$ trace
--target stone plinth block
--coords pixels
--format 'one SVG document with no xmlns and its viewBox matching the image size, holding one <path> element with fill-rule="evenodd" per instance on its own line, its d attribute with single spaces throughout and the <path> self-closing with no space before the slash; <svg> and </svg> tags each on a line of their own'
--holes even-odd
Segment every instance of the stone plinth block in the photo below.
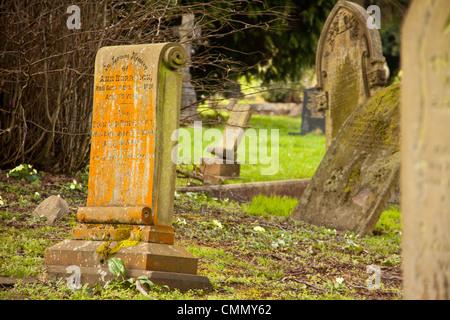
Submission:
<svg viewBox="0 0 450 320">
<path fill-rule="evenodd" d="M 194 289 L 209 291 L 212 290 L 211 283 L 207 277 L 189 274 L 184 274 L 168 272 L 154 271 L 144 271 L 131 269 L 126 271 L 125 278 L 137 278 L 145 275 L 150 281 L 156 285 L 166 285 L 171 289 L 177 289 L 183 292 Z M 114 275 L 106 267 L 80 267 L 80 280 L 82 284 L 86 283 L 90 285 L 93 285 L 97 283 L 104 283 L 114 279 Z M 56 278 L 62 278 L 68 275 L 65 266 L 54 266 L 52 265 L 47 268 Z"/>
<path fill-rule="evenodd" d="M 65 240 L 47 250 L 45 258 L 48 272 L 51 278 L 60 278 L 68 275 L 65 268 L 75 265 L 81 269 L 81 283 L 93 284 L 106 281 L 112 278 L 107 266 L 107 256 L 111 251 L 114 258 L 120 258 L 125 264 L 127 275 L 135 277 L 149 275 L 150 281 L 153 276 L 159 279 L 160 284 L 168 285 L 171 289 L 176 288 L 183 288 L 186 281 L 194 285 L 189 288 L 210 289 L 211 284 L 207 278 L 197 275 L 198 259 L 182 247 L 173 245 L 127 241 L 117 242 L 74 240 Z"/>
<path fill-rule="evenodd" d="M 240 175 L 240 164 L 232 160 L 228 161 L 233 163 L 227 163 L 227 159 L 213 158 L 202 158 L 201 161 L 200 169 L 202 173 L 205 180 L 208 180 L 220 178 L 229 179 L 238 178 Z"/>
<path fill-rule="evenodd" d="M 112 224 L 87 224 L 78 224 L 72 231 L 72 239 L 77 240 L 98 240 L 102 241 L 107 240 L 127 239 L 154 243 L 173 244 L 174 242 L 174 233 L 172 228 L 159 226 L 134 225 Z"/>
</svg>

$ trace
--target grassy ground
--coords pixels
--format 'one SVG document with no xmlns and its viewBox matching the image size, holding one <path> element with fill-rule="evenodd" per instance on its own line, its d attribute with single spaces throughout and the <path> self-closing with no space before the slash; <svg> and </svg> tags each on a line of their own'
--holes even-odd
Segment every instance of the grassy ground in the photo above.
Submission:
<svg viewBox="0 0 450 320">
<path fill-rule="evenodd" d="M 185 247 L 199 258 L 199 274 L 207 276 L 213 283 L 214 291 L 209 293 L 199 292 L 180 293 L 176 291 L 168 292 L 156 287 L 146 296 L 122 283 L 116 283 L 93 290 L 87 288 L 74 292 L 67 288 L 64 282 L 56 283 L 47 281 L 44 263 L 45 250 L 53 244 L 70 237 L 70 231 L 76 222 L 76 209 L 86 201 L 86 185 L 80 175 L 68 177 L 59 177 L 46 174 L 34 183 L 6 180 L 4 170 L 0 176 L 4 204 L 0 210 L 0 277 L 18 277 L 33 276 L 42 280 L 33 284 L 21 284 L 0 290 L 0 299 L 9 299 L 15 297 L 38 299 L 290 299 L 396 299 L 401 298 L 400 242 L 401 238 L 401 224 L 398 209 L 394 207 L 384 213 L 373 235 L 361 239 L 355 235 L 288 221 L 286 212 L 274 212 L 273 202 L 290 202 L 286 199 L 258 200 L 244 206 L 213 199 L 201 194 L 176 194 L 174 224 L 177 244 Z M 70 203 L 71 214 L 51 227 L 44 221 L 32 217 L 31 212 L 41 200 L 52 194 L 59 194 Z M 371 265 L 381 269 L 381 287 L 376 290 L 369 290 L 366 283 L 372 274 L 366 272 Z M 74 179 L 83 186 L 74 189 L 70 188 Z M 292 203 L 287 203 L 284 207 L 292 207 Z M 41 196 L 34 196 L 37 191 Z"/>
<path fill-rule="evenodd" d="M 372 235 L 361 238 L 349 232 L 342 232 L 291 221 L 287 219 L 296 204 L 296 199 L 256 197 L 251 203 L 241 205 L 195 193 L 175 194 L 175 202 L 173 224 L 176 236 L 175 243 L 183 246 L 199 258 L 199 274 L 209 277 L 213 285 L 213 292 L 194 291 L 183 293 L 154 286 L 145 296 L 127 282 L 117 281 L 107 285 L 73 291 L 67 287 L 65 281 L 53 282 L 47 280 L 44 262 L 45 251 L 52 245 L 70 237 L 70 232 L 76 224 L 76 210 L 86 203 L 88 174 L 85 170 L 69 176 L 58 176 L 40 172 L 36 173 L 34 182 L 7 177 L 8 171 L 2 170 L 0 176 L 0 277 L 37 277 L 39 281 L 31 284 L 20 283 L 12 287 L 0 288 L 0 299 L 26 298 L 35 299 L 275 299 L 402 299 L 402 290 L 400 245 L 401 241 L 401 215 L 397 207 L 390 207 L 383 214 Z M 286 156 L 281 157 L 280 166 L 284 170 L 277 179 L 311 177 L 323 153 L 323 136 L 311 135 L 307 137 L 290 136 L 279 140 L 288 144 L 280 149 L 280 154 L 290 153 L 294 157 L 291 163 Z M 31 217 L 32 210 L 47 197 L 57 193 L 69 203 L 70 215 L 51 226 L 41 219 Z M 280 119 L 272 124 L 262 117 L 252 119 L 254 125 L 269 126 L 278 126 L 281 136 L 293 129 L 295 120 Z M 264 179 L 245 166 L 242 173 L 247 179 Z M 311 155 L 298 162 L 301 170 L 294 165 L 308 149 Z M 377 274 L 381 285 L 373 290 L 369 289 L 374 282 Z M 381 273 L 372 273 L 373 267 Z M 289 147 L 287 139 L 292 139 Z M 295 124 L 297 131 L 300 124 Z"/>
<path fill-rule="evenodd" d="M 325 154 L 325 136 L 320 134 L 296 135 L 290 135 L 289 132 L 300 132 L 301 119 L 283 116 L 274 116 L 252 115 L 248 126 L 255 131 L 259 135 L 256 141 L 259 151 L 261 144 L 267 147 L 267 160 L 271 163 L 261 163 L 260 159 L 265 159 L 258 153 L 256 156 L 257 164 L 250 163 L 251 158 L 249 154 L 250 146 L 254 141 L 247 134 L 242 140 L 237 151 L 238 157 L 238 161 L 241 162 L 241 178 L 236 180 L 229 180 L 225 183 L 235 183 L 280 180 L 311 178 L 322 159 Z M 198 130 L 196 131 L 192 128 L 182 128 L 188 132 L 191 139 L 190 148 L 186 154 L 179 150 L 179 157 L 185 157 L 197 165 L 202 156 L 207 157 L 212 155 L 204 151 L 208 145 L 213 144 L 214 147 L 218 143 L 212 139 L 208 139 L 204 133 L 212 127 L 202 126 L 203 131 Z M 278 134 L 278 147 L 276 142 L 272 142 L 272 138 Z M 227 114 L 223 113 L 223 122 L 226 122 Z M 185 168 L 192 170 L 192 165 L 184 165 Z M 223 130 L 223 126 L 216 126 L 215 129 Z M 261 133 L 260 129 L 267 130 L 267 133 Z M 269 131 L 272 129 L 279 130 L 276 132 Z M 201 146 L 201 148 L 195 148 L 196 145 Z M 268 139 L 263 139 L 265 134 Z M 183 138 L 180 139 L 183 144 Z"/>
</svg>

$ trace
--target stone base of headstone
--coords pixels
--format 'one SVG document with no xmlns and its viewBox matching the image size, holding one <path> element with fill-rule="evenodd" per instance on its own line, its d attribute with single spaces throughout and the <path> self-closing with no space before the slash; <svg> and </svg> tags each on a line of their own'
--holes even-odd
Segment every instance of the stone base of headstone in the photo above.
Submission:
<svg viewBox="0 0 450 320">
<path fill-rule="evenodd" d="M 183 291 L 194 289 L 211 290 L 212 286 L 208 278 L 197 274 L 198 259 L 182 247 L 175 245 L 140 242 L 136 245 L 124 246 L 110 257 L 120 258 L 125 264 L 126 270 L 125 278 L 147 276 L 149 280 L 158 285 L 166 285 L 171 289 L 176 289 Z M 66 270 L 69 266 L 76 266 L 80 268 L 81 284 L 94 285 L 98 283 L 103 283 L 115 278 L 108 268 L 105 248 L 109 243 L 105 241 L 75 240 L 65 240 L 48 249 L 45 257 L 49 279 L 61 279 L 69 276 Z M 113 249 L 117 242 L 110 242 L 108 247 Z"/>
<path fill-rule="evenodd" d="M 203 175 L 204 180 L 216 180 L 220 178 L 224 180 L 235 179 L 239 178 L 240 174 L 240 163 L 235 161 L 232 163 L 226 163 L 226 159 L 214 158 L 201 158 L 200 170 Z"/>
<path fill-rule="evenodd" d="M 112 224 L 86 223 L 78 223 L 76 227 L 72 231 L 72 240 L 84 240 L 86 239 L 93 240 L 117 239 L 121 238 L 121 233 L 126 232 L 129 240 L 137 240 L 151 243 L 172 244 L 174 243 L 174 233 L 172 228 L 159 226 L 143 225 Z"/>
<path fill-rule="evenodd" d="M 211 285 L 208 278 L 194 275 L 174 273 L 154 271 L 128 270 L 127 269 L 125 277 L 128 278 L 137 278 L 143 276 L 147 277 L 150 281 L 156 285 L 166 285 L 171 289 L 175 288 L 183 292 L 193 289 L 204 290 L 210 290 Z M 101 282 L 106 282 L 114 279 L 114 275 L 109 272 L 108 268 L 100 268 L 80 267 L 81 279 L 81 283 L 86 283 L 93 284 Z M 65 266 L 50 266 L 49 269 L 57 278 L 67 277 L 66 268 Z"/>
</svg>

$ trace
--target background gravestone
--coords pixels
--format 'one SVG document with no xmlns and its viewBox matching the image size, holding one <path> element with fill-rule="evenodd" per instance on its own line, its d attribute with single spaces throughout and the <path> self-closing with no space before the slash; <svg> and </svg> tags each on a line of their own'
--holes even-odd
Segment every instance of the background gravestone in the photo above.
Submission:
<svg viewBox="0 0 450 320">
<path fill-rule="evenodd" d="M 401 132 L 402 142 L 401 206 L 402 210 L 404 297 L 408 299 L 450 299 L 450 132 L 450 3 L 446 0 L 420 0 L 412 3 L 403 26 L 401 54 L 403 75 L 402 82 Z"/>
<path fill-rule="evenodd" d="M 107 259 L 113 255 L 124 261 L 128 276 L 147 276 L 152 282 L 183 290 L 195 288 L 200 289 L 210 289 L 209 279 L 197 275 L 197 259 L 184 248 L 174 245 L 174 235 L 172 227 L 172 217 L 176 172 L 170 155 L 176 143 L 171 140 L 172 133 L 178 128 L 180 109 L 182 74 L 176 70 L 185 66 L 186 56 L 184 48 L 174 43 L 155 44 L 103 47 L 98 51 L 95 62 L 93 118 L 87 205 L 78 209 L 77 217 L 79 222 L 73 231 L 72 239 L 61 242 L 48 249 L 46 253 L 46 262 L 50 277 L 64 276 L 67 267 L 74 265 L 81 269 L 81 282 L 92 284 L 105 281 L 112 276 L 107 267 Z"/>
<path fill-rule="evenodd" d="M 364 8 L 354 3 L 339 1 L 331 12 L 325 23 L 319 40 L 316 58 L 317 91 L 319 91 L 317 97 L 318 110 L 325 111 L 326 123 L 326 147 L 328 148 L 342 125 L 347 118 L 356 108 L 360 104 L 370 97 L 386 83 L 385 59 L 382 54 L 381 40 L 378 30 L 367 28 L 367 21 L 370 17 Z"/>
<path fill-rule="evenodd" d="M 356 109 L 344 123 L 303 194 L 291 216 L 292 220 L 300 220 L 321 226 L 343 230 L 348 230 L 363 235 L 370 234 L 378 221 L 398 181 L 400 165 L 399 144 L 399 85 L 382 90 Z"/>
<path fill-rule="evenodd" d="M 203 178 L 207 180 L 216 180 L 217 178 L 230 179 L 239 177 L 240 173 L 240 163 L 237 162 L 237 150 L 251 117 L 252 109 L 249 104 L 234 104 L 232 111 L 222 134 L 222 138 L 219 142 L 218 146 L 208 148 L 207 151 L 215 155 L 217 158 L 201 158 L 201 162 L 200 169 L 203 175 Z"/>
<path fill-rule="evenodd" d="M 191 39 L 199 35 L 202 31 L 197 27 L 195 27 L 195 18 L 194 14 L 184 14 L 182 17 L 181 25 L 179 26 L 180 42 L 185 49 L 187 56 L 187 65 L 180 70 L 183 75 L 182 90 L 180 119 L 184 123 L 191 123 L 197 120 L 197 96 L 194 85 L 192 84 L 190 70 L 191 57 L 194 50 Z"/>
<path fill-rule="evenodd" d="M 325 133 L 325 118 L 322 112 L 317 110 L 316 97 L 316 91 L 314 88 L 304 89 L 302 115 L 301 134 L 305 134 L 313 132 L 318 129 L 323 133 Z"/>
<path fill-rule="evenodd" d="M 213 154 L 222 159 L 236 160 L 237 156 L 236 151 L 242 138 L 244 132 L 249 122 L 251 115 L 252 110 L 250 104 L 235 104 L 231 112 L 223 133 L 222 138 L 219 142 L 218 146 L 208 149 L 207 151 Z"/>
</svg>

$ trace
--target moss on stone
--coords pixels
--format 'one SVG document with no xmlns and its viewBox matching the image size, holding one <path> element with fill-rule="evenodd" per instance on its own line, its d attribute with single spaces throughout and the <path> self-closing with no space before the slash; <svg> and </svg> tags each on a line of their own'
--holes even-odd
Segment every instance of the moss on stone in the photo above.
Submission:
<svg viewBox="0 0 450 320">
<path fill-rule="evenodd" d="M 130 238 L 131 234 L 130 227 L 128 226 L 120 226 L 115 230 L 114 235 L 114 240 L 116 241 L 120 241 L 125 240 Z"/>
<path fill-rule="evenodd" d="M 96 251 L 102 258 L 106 257 L 108 254 L 109 249 L 109 245 L 110 245 L 112 241 L 107 241 L 103 243 Z"/>
<path fill-rule="evenodd" d="M 126 247 L 131 247 L 137 245 L 144 240 L 144 239 L 139 230 L 136 236 L 136 240 L 132 239 L 131 231 L 129 226 L 120 226 L 115 230 L 113 240 L 109 240 L 104 243 L 98 248 L 96 252 L 101 256 L 101 263 L 105 259 L 119 252 L 121 248 Z M 113 242 L 116 242 L 112 247 L 110 247 Z"/>
<path fill-rule="evenodd" d="M 132 247 L 137 245 L 141 242 L 140 241 L 127 239 L 127 240 L 118 241 L 113 247 L 109 250 L 108 255 L 112 255 L 118 252 L 121 248 L 126 247 Z"/>
<path fill-rule="evenodd" d="M 360 175 L 360 169 L 358 168 L 354 168 L 351 172 L 348 178 L 348 183 L 347 188 L 343 191 L 346 192 L 350 192 L 353 187 L 356 181 L 359 179 Z"/>
</svg>

